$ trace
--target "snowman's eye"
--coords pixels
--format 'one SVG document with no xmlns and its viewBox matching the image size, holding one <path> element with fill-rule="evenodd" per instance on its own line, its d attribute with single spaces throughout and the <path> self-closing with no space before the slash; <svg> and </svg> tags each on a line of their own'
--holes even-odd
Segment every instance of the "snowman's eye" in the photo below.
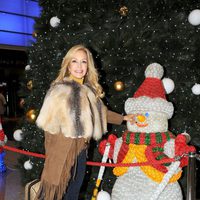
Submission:
<svg viewBox="0 0 200 200">
<path fill-rule="evenodd" d="M 144 114 L 146 115 L 144 116 L 149 117 L 149 113 L 148 112 Z"/>
</svg>

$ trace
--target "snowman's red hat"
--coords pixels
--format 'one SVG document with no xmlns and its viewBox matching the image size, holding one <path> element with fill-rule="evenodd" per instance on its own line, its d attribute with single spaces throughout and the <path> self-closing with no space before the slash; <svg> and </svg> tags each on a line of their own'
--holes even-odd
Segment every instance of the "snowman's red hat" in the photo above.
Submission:
<svg viewBox="0 0 200 200">
<path fill-rule="evenodd" d="M 144 81 L 135 93 L 133 97 L 134 98 L 128 98 L 126 102 L 125 103 L 125 110 L 127 114 L 133 113 L 141 111 L 149 111 L 162 112 L 167 114 L 169 120 L 172 116 L 174 111 L 173 103 L 169 102 L 166 100 L 165 91 L 163 84 L 161 80 L 162 77 L 164 72 L 163 68 L 160 64 L 156 63 L 153 63 L 148 66 L 145 71 L 145 75 L 146 79 Z"/>
</svg>

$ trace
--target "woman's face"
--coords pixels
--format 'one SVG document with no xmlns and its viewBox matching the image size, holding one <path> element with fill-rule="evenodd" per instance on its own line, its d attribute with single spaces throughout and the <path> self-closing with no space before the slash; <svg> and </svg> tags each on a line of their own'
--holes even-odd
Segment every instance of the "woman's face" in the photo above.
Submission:
<svg viewBox="0 0 200 200">
<path fill-rule="evenodd" d="M 73 56 L 69 65 L 68 69 L 71 75 L 75 77 L 76 78 L 84 78 L 85 74 L 86 75 L 88 67 L 88 63 L 87 56 L 86 52 L 82 50 L 79 50 L 75 52 Z"/>
</svg>

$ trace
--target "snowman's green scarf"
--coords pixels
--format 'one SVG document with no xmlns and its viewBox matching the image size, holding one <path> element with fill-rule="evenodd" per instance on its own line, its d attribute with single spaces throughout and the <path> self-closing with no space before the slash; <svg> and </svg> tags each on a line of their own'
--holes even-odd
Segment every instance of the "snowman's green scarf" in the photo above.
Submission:
<svg viewBox="0 0 200 200">
<path fill-rule="evenodd" d="M 124 142 L 127 144 L 137 144 L 144 145 L 142 144 L 149 146 L 147 145 L 163 144 L 168 141 L 172 138 L 174 138 L 174 135 L 170 132 L 169 131 L 165 132 L 146 133 L 142 132 L 135 132 L 125 131 L 122 137 Z"/>
</svg>

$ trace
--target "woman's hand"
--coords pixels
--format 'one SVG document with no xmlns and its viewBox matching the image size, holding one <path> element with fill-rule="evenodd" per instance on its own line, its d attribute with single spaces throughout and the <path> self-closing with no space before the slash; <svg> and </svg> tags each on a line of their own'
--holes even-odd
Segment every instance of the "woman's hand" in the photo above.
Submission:
<svg viewBox="0 0 200 200">
<path fill-rule="evenodd" d="M 135 115 L 133 114 L 127 114 L 129 115 L 125 115 L 123 119 L 123 120 L 128 121 L 131 123 L 129 124 L 134 124 L 135 122 Z"/>
</svg>

